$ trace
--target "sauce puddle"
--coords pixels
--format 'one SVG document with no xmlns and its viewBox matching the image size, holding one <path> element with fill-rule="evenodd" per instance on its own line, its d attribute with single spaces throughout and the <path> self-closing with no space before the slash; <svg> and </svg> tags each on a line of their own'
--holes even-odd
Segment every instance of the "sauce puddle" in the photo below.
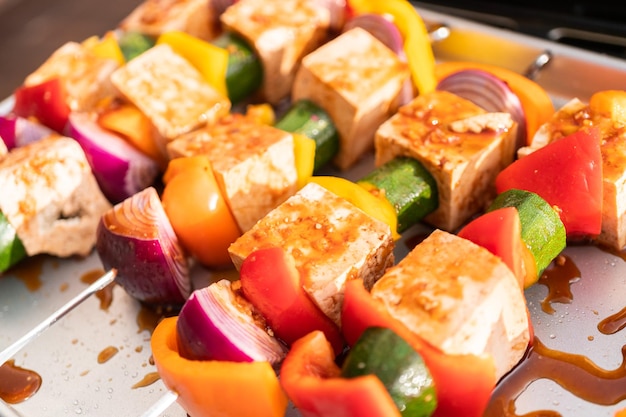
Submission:
<svg viewBox="0 0 626 417">
<path fill-rule="evenodd" d="M 36 393 L 39 389 L 42 383 L 42 379 L 39 374 L 31 370 L 16 366 L 14 360 L 9 360 L 0 366 L 0 399 L 10 404 L 16 404 L 26 400 Z"/>
</svg>

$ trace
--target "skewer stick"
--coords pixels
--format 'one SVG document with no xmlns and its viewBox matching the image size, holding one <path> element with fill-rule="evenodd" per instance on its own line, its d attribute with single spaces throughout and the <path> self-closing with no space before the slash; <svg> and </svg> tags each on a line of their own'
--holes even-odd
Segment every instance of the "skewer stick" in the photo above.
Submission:
<svg viewBox="0 0 626 417">
<path fill-rule="evenodd" d="M 148 409 L 140 417 L 157 417 L 167 410 L 171 405 L 175 403 L 179 395 L 173 391 L 169 390 Z"/>
<path fill-rule="evenodd" d="M 87 288 L 72 299 L 41 322 L 22 337 L 6 348 L 0 354 L 0 364 L 4 363 L 10 359 L 20 350 L 54 324 L 57 320 L 61 318 L 93 294 L 114 282 L 117 272 L 114 268 L 102 276 Z"/>
</svg>

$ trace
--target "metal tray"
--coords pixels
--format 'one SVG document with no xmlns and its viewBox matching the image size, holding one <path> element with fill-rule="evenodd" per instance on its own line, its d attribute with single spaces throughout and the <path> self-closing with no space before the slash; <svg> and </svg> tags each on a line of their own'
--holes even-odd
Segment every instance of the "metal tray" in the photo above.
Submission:
<svg viewBox="0 0 626 417">
<path fill-rule="evenodd" d="M 139 304 L 117 286 L 112 289 L 112 300 L 107 309 L 95 295 L 89 298 L 14 356 L 16 365 L 36 372 L 42 377 L 42 387 L 30 398 L 13 406 L 0 402 L 0 416 L 140 416 L 167 392 L 160 379 L 146 385 L 142 381 L 153 376 L 156 369 L 151 361 L 149 342 L 153 320 Z M 444 24 L 450 31 L 449 37 L 432 44 L 438 60 L 471 60 L 492 63 L 523 73 L 542 52 L 549 50 L 552 54 L 552 61 L 540 71 L 536 79 L 552 96 L 557 107 L 573 96 L 586 101 L 594 91 L 606 89 L 626 89 L 626 62 L 606 56 L 474 23 L 423 9 L 416 3 L 419 12 L 429 25 Z M 592 246 L 571 246 L 563 252 L 580 271 L 580 276 L 569 285 L 573 299 L 568 303 L 552 303 L 555 313 L 547 314 L 540 307 L 549 290 L 543 285 L 532 286 L 526 293 L 536 336 L 549 348 L 586 356 L 598 367 L 605 370 L 615 370 L 623 367 L 621 350 L 626 343 L 624 329 L 608 336 L 597 330 L 601 320 L 626 309 L 626 263 L 622 258 Z M 0 350 L 4 349 L 85 288 L 84 277 L 103 271 L 96 254 L 83 259 L 59 259 L 43 256 L 29 261 L 12 273 L 0 278 Z M 626 407 L 626 399 L 614 405 L 604 406 L 585 401 L 549 379 L 539 378 L 528 386 L 515 402 L 519 415 L 539 410 L 553 410 L 566 417 L 612 416 L 615 410 Z M 409 239 L 424 231 L 422 225 L 407 231 L 397 245 L 397 258 L 407 254 Z M 359 178 L 373 167 L 372 158 L 367 158 L 347 174 L 349 178 Z M 160 416 L 183 417 L 187 414 L 174 403 Z M 100 364 L 97 358 L 112 346 L 118 353 Z M 207 278 L 208 271 L 198 270 L 196 276 L 201 281 Z M 461 50 L 453 40 L 460 35 L 465 39 Z M 10 100 L 0 105 L 0 111 L 10 109 Z M 289 409 L 288 417 L 299 416 L 297 410 Z"/>
</svg>

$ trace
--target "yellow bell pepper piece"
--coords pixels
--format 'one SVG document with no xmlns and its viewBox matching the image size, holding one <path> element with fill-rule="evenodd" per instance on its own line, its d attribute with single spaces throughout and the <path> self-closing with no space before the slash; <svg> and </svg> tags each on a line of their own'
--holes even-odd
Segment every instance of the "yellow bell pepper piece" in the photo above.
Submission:
<svg viewBox="0 0 626 417">
<path fill-rule="evenodd" d="M 167 44 L 177 53 L 189 61 L 202 75 L 207 82 L 220 93 L 227 97 L 228 93 L 226 83 L 226 78 L 229 56 L 228 51 L 184 32 L 178 31 L 171 31 L 161 34 L 157 39 L 156 44 Z"/>
<path fill-rule="evenodd" d="M 93 36 L 84 40 L 82 44 L 84 47 L 92 51 L 96 56 L 107 59 L 113 59 L 120 65 L 125 65 L 125 60 L 123 54 L 113 31 L 109 31 L 101 38 Z"/>
<path fill-rule="evenodd" d="M 436 87 L 437 83 L 434 72 L 435 60 L 427 29 L 420 15 L 407 0 L 349 0 L 350 7 L 358 14 L 372 13 L 389 15 L 402 34 L 404 41 L 404 49 L 408 62 L 413 82 L 420 95 L 433 91 Z"/>
<path fill-rule="evenodd" d="M 313 175 L 314 168 L 316 144 L 314 140 L 303 135 L 294 133 L 293 135 L 294 139 L 294 147 L 295 161 L 297 173 L 297 185 L 298 189 L 304 186 Z"/>
<path fill-rule="evenodd" d="M 383 198 L 379 198 L 371 193 L 367 190 L 356 183 L 344 178 L 331 176 L 311 176 L 308 182 L 314 182 L 350 202 L 369 215 L 389 225 L 393 236 L 394 240 L 398 240 L 401 236 L 397 233 L 397 215 L 395 210 L 389 201 Z"/>
</svg>

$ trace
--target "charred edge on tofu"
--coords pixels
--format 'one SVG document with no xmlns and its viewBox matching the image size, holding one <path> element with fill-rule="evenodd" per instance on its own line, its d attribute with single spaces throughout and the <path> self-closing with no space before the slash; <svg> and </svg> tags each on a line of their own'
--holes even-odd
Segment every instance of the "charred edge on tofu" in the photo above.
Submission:
<svg viewBox="0 0 626 417">
<path fill-rule="evenodd" d="M 27 256 L 26 251 L 21 241 L 17 235 L 16 231 L 1 211 L 0 213 L 0 273 L 4 272 L 16 264 Z"/>
<path fill-rule="evenodd" d="M 327 164 L 332 160 L 339 150 L 339 135 L 334 123 L 326 112 L 310 100 L 300 100 L 293 104 L 275 125 L 275 127 L 288 132 L 301 134 L 315 141 L 315 145 L 314 172 Z"/>
<path fill-rule="evenodd" d="M 438 208 L 439 202 L 437 186 L 435 179 L 418 160 L 408 157 L 398 157 L 377 168 L 357 182 L 374 192 L 383 193 L 385 198 L 392 204 L 396 211 L 398 222 L 397 230 L 399 234 L 422 220 L 429 214 Z"/>
<path fill-rule="evenodd" d="M 257 54 L 249 44 L 239 36 L 231 32 L 225 32 L 212 41 L 213 44 L 227 50 L 229 55 L 226 77 L 226 84 L 229 98 L 233 103 L 237 103 L 248 97 L 257 91 L 261 86 L 263 79 L 263 69 L 262 64 Z"/>
</svg>

